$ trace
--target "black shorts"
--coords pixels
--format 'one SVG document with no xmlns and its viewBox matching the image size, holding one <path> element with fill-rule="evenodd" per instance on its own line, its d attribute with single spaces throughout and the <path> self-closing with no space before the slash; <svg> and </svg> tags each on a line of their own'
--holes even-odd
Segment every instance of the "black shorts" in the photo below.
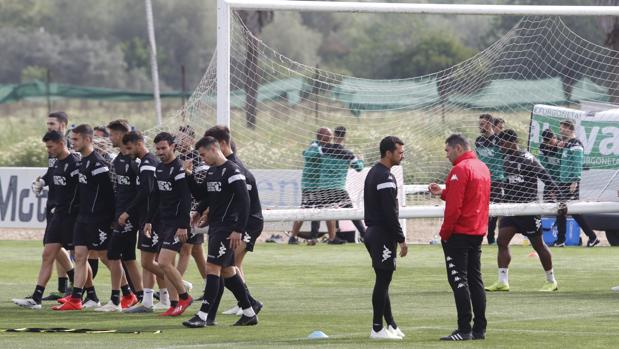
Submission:
<svg viewBox="0 0 619 349">
<path fill-rule="evenodd" d="M 74 246 L 85 246 L 90 250 L 103 251 L 107 250 L 111 235 L 111 223 L 110 219 L 104 219 L 96 221 L 86 221 L 82 220 L 78 217 L 74 226 L 73 237 Z"/>
<path fill-rule="evenodd" d="M 112 260 L 134 261 L 136 258 L 137 226 L 134 226 L 129 218 L 124 227 L 119 227 L 113 230 L 108 249 L 107 258 Z"/>
<path fill-rule="evenodd" d="M 159 236 L 161 240 L 161 249 L 166 249 L 178 252 L 180 252 L 182 245 L 181 241 L 176 237 L 177 230 L 179 228 L 177 224 L 167 224 L 164 222 L 160 222 L 160 232 Z M 191 232 L 188 228 L 188 234 Z"/>
<path fill-rule="evenodd" d="M 397 242 L 387 235 L 383 228 L 372 226 L 367 228 L 364 241 L 365 246 L 369 253 L 372 260 L 372 266 L 374 269 L 389 270 L 396 270 L 396 264 Z"/>
<path fill-rule="evenodd" d="M 558 200 L 562 202 L 574 200 L 578 200 L 579 198 L 580 183 L 578 182 L 577 181 L 577 186 L 575 191 L 571 193 L 570 188 L 572 183 L 571 182 L 569 183 L 558 183 L 559 192 L 558 199 Z"/>
<path fill-rule="evenodd" d="M 264 226 L 264 223 L 265 222 L 250 218 L 250 222 L 248 224 L 247 231 L 243 234 L 242 239 L 246 245 L 245 250 L 249 252 L 253 252 L 256 242 L 258 238 L 261 234 Z"/>
<path fill-rule="evenodd" d="M 160 233 L 160 228 L 158 223 L 152 223 L 151 237 L 150 238 L 146 236 L 143 232 L 143 228 L 139 231 L 138 246 L 139 249 L 144 252 L 157 253 L 159 252 L 162 244 L 162 241 Z"/>
<path fill-rule="evenodd" d="M 188 238 L 186 242 L 186 243 L 194 245 L 202 245 L 204 242 L 204 234 L 200 232 L 199 232 L 195 229 L 188 229 Z"/>
<path fill-rule="evenodd" d="M 542 233 L 541 224 L 541 220 L 540 216 L 502 216 L 499 222 L 499 230 L 503 228 L 512 227 L 516 228 L 518 232 L 528 237 L 540 236 Z"/>
<path fill-rule="evenodd" d="M 343 208 L 353 208 L 352 202 L 349 195 L 346 190 L 342 189 L 323 189 L 318 192 L 318 199 L 322 207 Z"/>
<path fill-rule="evenodd" d="M 493 181 L 492 183 L 491 181 L 490 202 L 493 203 L 500 203 L 504 201 L 504 191 L 503 182 L 497 181 Z"/>
<path fill-rule="evenodd" d="M 301 208 L 320 208 L 321 206 L 319 199 L 319 191 L 317 190 L 311 190 L 303 189 L 302 192 L 301 204 Z"/>
<path fill-rule="evenodd" d="M 226 267 L 234 265 L 234 252 L 230 246 L 228 238 L 231 232 L 230 230 L 214 229 L 209 230 L 208 245 L 207 262 L 213 264 L 218 265 L 222 267 Z"/>
<path fill-rule="evenodd" d="M 73 250 L 73 232 L 76 220 L 76 216 L 62 212 L 55 212 L 57 213 L 47 215 L 48 219 L 44 235 L 43 242 L 45 244 L 57 243 L 62 245 L 66 250 Z"/>
</svg>

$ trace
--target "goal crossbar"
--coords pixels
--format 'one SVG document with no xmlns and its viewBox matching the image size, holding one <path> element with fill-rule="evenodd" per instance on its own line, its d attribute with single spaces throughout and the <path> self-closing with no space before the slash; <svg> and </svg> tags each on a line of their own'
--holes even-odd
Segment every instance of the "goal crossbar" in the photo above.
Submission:
<svg viewBox="0 0 619 349">
<path fill-rule="evenodd" d="M 277 222 L 302 220 L 306 221 L 317 220 L 344 220 L 363 219 L 364 213 L 362 208 L 355 208 L 353 209 L 287 209 L 263 210 L 263 214 L 265 222 Z M 495 216 L 556 215 L 559 208 L 559 203 L 530 203 L 525 206 L 521 204 L 502 204 L 490 204 L 490 215 Z M 572 203 L 567 203 L 568 214 L 609 213 L 614 213 L 619 212 L 619 202 L 574 202 Z M 444 206 L 434 205 L 414 205 L 416 206 L 400 207 L 400 219 L 425 218 L 443 218 Z"/>
</svg>

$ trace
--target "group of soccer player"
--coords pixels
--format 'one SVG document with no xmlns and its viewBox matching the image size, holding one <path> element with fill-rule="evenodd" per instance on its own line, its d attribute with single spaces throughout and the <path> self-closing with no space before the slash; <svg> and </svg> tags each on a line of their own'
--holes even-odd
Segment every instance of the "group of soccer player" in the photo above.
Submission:
<svg viewBox="0 0 619 349">
<path fill-rule="evenodd" d="M 263 228 L 262 210 L 255 178 L 236 156 L 229 129 L 224 126 L 211 127 L 196 143 L 193 127 L 183 125 L 175 133 L 161 132 L 152 141 L 157 154 L 150 153 L 145 135 L 130 126 L 126 120 L 115 120 L 106 125 L 109 141 L 118 151 L 115 155 L 95 146 L 95 129 L 84 123 L 67 131 L 68 118 L 65 112 L 55 112 L 48 116 L 48 131 L 43 138 L 50 160 L 47 172 L 33 182 L 33 191 L 38 195 L 44 194 L 43 188 L 48 187 L 47 218 L 41 267 L 34 292 L 28 297 L 12 301 L 19 306 L 32 309 L 42 309 L 42 300 L 56 300 L 61 304 L 51 307 L 58 312 L 92 308 L 99 312 L 151 313 L 155 310 L 165 310 L 160 316 L 180 316 L 194 302 L 189 293 L 192 284 L 182 279 L 192 255 L 206 283 L 199 312 L 182 325 L 193 328 L 213 325 L 225 287 L 229 289 L 237 300 L 237 305 L 225 313 L 240 315 L 237 326 L 256 325 L 263 304 L 252 297 L 246 284 L 242 264 L 247 251 L 252 251 Z M 102 306 L 95 291 L 94 282 L 98 269 L 99 260 L 110 270 L 112 291 L 108 302 Z M 54 297 L 42 297 L 50 277 L 56 260 L 59 277 L 59 291 L 65 294 Z M 205 258 L 203 250 L 205 227 L 208 227 L 208 252 Z M 141 253 L 141 271 L 136 259 L 136 243 Z M 160 288 L 157 296 L 154 290 L 155 282 Z M 73 288 L 67 288 L 68 280 Z"/>
</svg>

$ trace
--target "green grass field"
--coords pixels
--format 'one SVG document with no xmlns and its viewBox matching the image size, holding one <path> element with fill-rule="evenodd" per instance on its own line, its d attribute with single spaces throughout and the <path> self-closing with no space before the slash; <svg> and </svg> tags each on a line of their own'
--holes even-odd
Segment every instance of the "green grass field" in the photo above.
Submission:
<svg viewBox="0 0 619 349">
<path fill-rule="evenodd" d="M 43 327 L 57 327 L 151 331 L 162 330 L 161 334 L 0 333 L 0 348 L 144 348 L 252 347 L 340 347 L 347 348 L 404 346 L 418 348 L 469 347 L 503 348 L 612 348 L 619 343 L 619 296 L 608 289 L 619 281 L 617 270 L 618 250 L 608 247 L 591 249 L 579 248 L 554 249 L 555 265 L 560 291 L 552 294 L 543 294 L 536 292 L 545 279 L 537 258 L 529 257 L 530 247 L 514 246 L 510 273 L 511 293 L 488 294 L 488 331 L 486 340 L 456 344 L 439 342 L 438 337 L 447 334 L 455 328 L 455 309 L 451 292 L 446 281 L 441 250 L 438 246 L 412 245 L 407 258 L 400 259 L 390 292 L 396 321 L 408 336 L 403 342 L 371 342 L 368 338 L 371 322 L 371 295 L 373 275 L 368 257 L 362 245 L 333 246 L 321 245 L 317 247 L 262 244 L 247 258 L 247 273 L 253 294 L 265 303 L 259 326 L 247 328 L 229 327 L 237 318 L 219 315 L 217 327 L 189 330 L 180 324 L 198 309 L 195 303 L 181 318 L 163 318 L 150 314 L 131 315 L 84 312 L 55 313 L 45 304 L 43 312 L 17 308 L 9 299 L 31 293 L 39 263 L 40 243 L 33 241 L 1 241 L 0 246 L 0 328 Z M 486 283 L 493 282 L 496 277 L 496 248 L 485 246 L 482 263 Z M 100 298 L 105 299 L 109 296 L 109 275 L 105 269 L 96 278 Z M 195 283 L 194 297 L 200 296 L 201 282 L 193 264 L 186 278 Z M 325 340 L 308 340 L 306 335 L 315 330 L 322 330 L 331 337 Z M 220 311 L 232 305 L 232 297 L 226 292 Z M 53 278 L 49 288 L 55 288 L 57 282 Z"/>
</svg>

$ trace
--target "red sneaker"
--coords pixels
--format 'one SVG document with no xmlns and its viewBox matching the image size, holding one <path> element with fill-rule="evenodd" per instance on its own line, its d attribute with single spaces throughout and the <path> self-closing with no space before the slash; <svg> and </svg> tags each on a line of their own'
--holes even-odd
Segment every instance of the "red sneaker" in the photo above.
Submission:
<svg viewBox="0 0 619 349">
<path fill-rule="evenodd" d="M 70 294 L 66 296 L 58 299 L 57 300 L 58 303 L 63 304 L 67 302 L 71 299 L 72 295 Z"/>
<path fill-rule="evenodd" d="M 178 305 L 177 306 L 170 315 L 171 316 L 178 316 L 182 314 L 192 303 L 193 302 L 193 298 L 189 295 L 189 296 L 186 300 L 179 299 Z"/>
<path fill-rule="evenodd" d="M 131 293 L 130 295 L 126 296 L 122 296 L 120 304 L 123 310 L 124 309 L 128 308 L 138 303 L 138 300 L 135 294 Z"/>
<path fill-rule="evenodd" d="M 67 301 L 61 305 L 55 306 L 52 307 L 52 310 L 63 311 L 68 311 L 81 310 L 83 309 L 82 302 L 80 299 L 74 299 L 72 298 Z"/>
<path fill-rule="evenodd" d="M 163 313 L 159 315 L 162 316 L 170 316 L 172 312 L 176 309 L 174 307 L 170 307 Z"/>
</svg>

